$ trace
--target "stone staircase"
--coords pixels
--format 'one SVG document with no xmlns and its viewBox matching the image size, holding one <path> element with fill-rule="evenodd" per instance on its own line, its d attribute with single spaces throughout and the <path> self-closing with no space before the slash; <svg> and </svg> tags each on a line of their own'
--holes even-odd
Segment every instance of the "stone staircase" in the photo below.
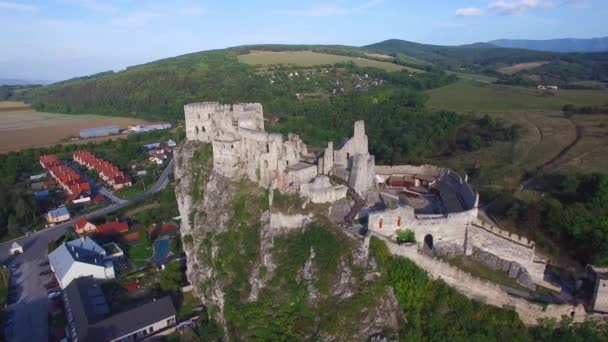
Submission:
<svg viewBox="0 0 608 342">
<path fill-rule="evenodd" d="M 345 225 L 351 225 L 361 209 L 365 206 L 365 199 L 359 194 L 349 185 L 347 181 L 334 175 L 330 175 L 330 180 L 335 183 L 343 185 L 347 187 L 347 195 L 354 201 L 354 205 L 350 209 L 350 210 L 344 218 Z"/>
</svg>

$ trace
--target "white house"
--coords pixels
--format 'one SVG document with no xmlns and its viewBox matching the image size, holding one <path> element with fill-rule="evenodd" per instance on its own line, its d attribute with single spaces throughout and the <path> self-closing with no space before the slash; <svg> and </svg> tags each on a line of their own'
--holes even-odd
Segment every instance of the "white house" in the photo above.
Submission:
<svg viewBox="0 0 608 342">
<path fill-rule="evenodd" d="M 68 210 L 64 207 L 60 207 L 60 208 L 55 209 L 48 212 L 46 218 L 47 222 L 52 225 L 62 222 L 67 221 L 70 219 L 70 214 Z"/>
<path fill-rule="evenodd" d="M 106 251 L 93 240 L 87 237 L 81 238 L 64 243 L 48 255 L 50 266 L 55 275 L 60 286 L 63 289 L 69 285 L 74 279 L 89 276 L 99 280 L 114 279 L 115 275 L 112 260 L 107 257 Z"/>
</svg>

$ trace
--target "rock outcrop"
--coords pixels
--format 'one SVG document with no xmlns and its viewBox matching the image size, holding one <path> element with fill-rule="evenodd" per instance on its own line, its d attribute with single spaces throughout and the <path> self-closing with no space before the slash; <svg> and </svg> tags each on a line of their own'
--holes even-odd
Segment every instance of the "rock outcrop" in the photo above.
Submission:
<svg viewBox="0 0 608 342">
<path fill-rule="evenodd" d="M 401 313 L 396 300 L 389 287 L 380 282 L 374 271 L 374 260 L 368 258 L 367 248 L 361 239 L 354 238 L 335 227 L 327 217 L 330 211 L 327 205 L 307 203 L 296 195 L 272 193 L 247 180 L 233 181 L 213 171 L 212 148 L 209 144 L 191 141 L 176 151 L 176 195 L 182 220 L 180 231 L 188 261 L 187 276 L 196 294 L 205 304 L 212 319 L 223 327 L 228 338 L 238 340 L 282 338 L 292 340 L 363 341 L 375 336 L 385 336 L 392 340 L 398 333 Z"/>
</svg>

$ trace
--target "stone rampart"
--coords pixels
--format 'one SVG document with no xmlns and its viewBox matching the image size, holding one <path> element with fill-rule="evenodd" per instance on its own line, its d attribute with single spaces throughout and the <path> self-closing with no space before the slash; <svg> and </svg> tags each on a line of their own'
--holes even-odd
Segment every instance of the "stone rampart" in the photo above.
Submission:
<svg viewBox="0 0 608 342">
<path fill-rule="evenodd" d="M 518 314 L 524 325 L 537 325 L 539 319 L 548 319 L 553 318 L 559 320 L 564 316 L 572 317 L 575 322 L 583 322 L 586 318 L 586 313 L 582 305 L 577 306 L 569 305 L 541 305 L 533 303 L 521 298 L 511 296 L 498 285 L 494 283 L 478 278 L 441 260 L 430 257 L 418 252 L 416 246 L 397 245 L 385 237 L 371 232 L 376 236 L 385 241 L 391 253 L 408 258 L 427 273 L 433 279 L 441 279 L 448 285 L 467 297 L 487 304 L 503 308 L 513 308 Z"/>
<path fill-rule="evenodd" d="M 381 165 L 375 165 L 375 173 L 379 175 L 383 175 L 387 176 L 394 175 L 422 175 L 432 177 L 439 177 L 442 168 L 431 165 L 426 164 L 418 166 L 412 165 L 397 165 L 393 166 Z"/>
</svg>

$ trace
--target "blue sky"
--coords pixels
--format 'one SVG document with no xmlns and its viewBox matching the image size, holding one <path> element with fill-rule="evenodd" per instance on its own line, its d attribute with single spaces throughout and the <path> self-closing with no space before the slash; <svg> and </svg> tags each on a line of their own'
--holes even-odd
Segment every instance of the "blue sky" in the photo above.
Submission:
<svg viewBox="0 0 608 342">
<path fill-rule="evenodd" d="M 262 0 L 237 1 L 175 0 L 0 0 L 0 78 L 17 78 L 59 80 L 109 70 L 119 70 L 129 66 L 190 52 L 256 43 L 297 43 L 363 45 L 391 38 L 435 44 L 455 45 L 502 38 L 546 39 L 567 37 L 584 38 L 608 36 L 608 0 L 332 0 L 316 1 Z"/>
</svg>

